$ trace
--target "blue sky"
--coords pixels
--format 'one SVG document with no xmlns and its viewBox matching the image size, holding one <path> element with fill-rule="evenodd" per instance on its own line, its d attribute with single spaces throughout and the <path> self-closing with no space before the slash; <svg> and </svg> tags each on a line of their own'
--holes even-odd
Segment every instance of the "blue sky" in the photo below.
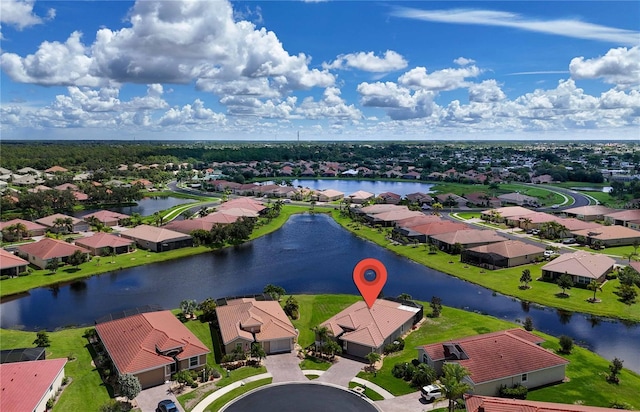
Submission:
<svg viewBox="0 0 640 412">
<path fill-rule="evenodd" d="M 524 139 L 640 139 L 640 1 L 472 1 L 385 1 L 136 1 L 40 1 L 0 0 L 1 131 L 4 139 L 99 139 L 294 140 L 299 132 L 301 140 Z"/>
</svg>

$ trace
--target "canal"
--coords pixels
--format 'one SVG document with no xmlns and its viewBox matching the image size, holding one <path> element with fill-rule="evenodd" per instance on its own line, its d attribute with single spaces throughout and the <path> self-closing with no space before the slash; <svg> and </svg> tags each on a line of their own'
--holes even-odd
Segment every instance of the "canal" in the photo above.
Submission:
<svg viewBox="0 0 640 412">
<path fill-rule="evenodd" d="M 183 299 L 202 300 L 206 298 L 258 293 L 269 283 L 282 286 L 290 293 L 335 293 L 358 294 L 352 279 L 352 271 L 357 262 L 366 257 L 373 257 L 383 262 L 388 269 L 388 280 L 383 295 L 396 296 L 405 292 L 420 300 L 429 301 L 434 295 L 441 297 L 445 305 L 491 315 L 505 320 L 521 322 L 529 315 L 536 329 L 557 336 L 564 334 L 573 337 L 575 341 L 608 359 L 616 357 L 624 360 L 625 367 L 640 372 L 640 326 L 576 313 L 565 313 L 535 305 L 526 305 L 516 300 L 414 263 L 372 243 L 363 240 L 343 229 L 327 215 L 293 215 L 280 230 L 237 248 L 203 254 L 177 260 L 107 273 L 65 286 L 33 289 L 28 295 L 4 302 L 0 307 L 0 327 L 31 330 L 53 330 L 60 327 L 90 325 L 97 319 L 108 314 L 150 304 L 159 305 L 165 308 L 176 308 Z"/>
</svg>

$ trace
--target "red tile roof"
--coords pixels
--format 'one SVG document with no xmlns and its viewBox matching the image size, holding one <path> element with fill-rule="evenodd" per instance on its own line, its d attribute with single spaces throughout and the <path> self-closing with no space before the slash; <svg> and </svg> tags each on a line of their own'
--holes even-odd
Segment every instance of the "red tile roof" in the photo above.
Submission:
<svg viewBox="0 0 640 412">
<path fill-rule="evenodd" d="M 49 391 L 49 388 L 63 370 L 67 360 L 65 359 L 49 359 L 43 360 L 0 364 L 0 383 L 1 387 L 0 406 L 0 410 L 5 411 L 34 411 Z"/>
<path fill-rule="evenodd" d="M 400 327 L 415 316 L 418 309 L 383 299 L 377 299 L 370 309 L 364 301 L 357 302 L 337 314 L 320 325 L 325 326 L 337 337 L 339 336 L 341 340 L 377 348 Z"/>
<path fill-rule="evenodd" d="M 619 411 L 619 409 L 570 404 L 566 404 L 536 401 L 512 399 L 483 396 L 473 395 L 466 395 L 465 400 L 466 410 L 469 412 L 565 412 L 598 412 Z"/>
<path fill-rule="evenodd" d="M 640 238 L 640 231 L 632 229 L 628 227 L 615 225 L 617 226 L 602 226 L 598 228 L 578 230 L 571 233 L 577 236 L 583 236 L 599 240 L 624 239 Z"/>
<path fill-rule="evenodd" d="M 545 249 L 541 247 L 516 240 L 507 240 L 485 245 L 479 246 L 468 249 L 470 251 L 487 254 L 492 254 L 508 258 L 511 258 L 529 255 L 543 254 Z"/>
<path fill-rule="evenodd" d="M 164 226 L 166 229 L 187 234 L 189 234 L 195 230 L 201 230 L 210 231 L 213 226 L 214 222 L 209 221 L 202 218 L 197 219 L 175 220 Z"/>
<path fill-rule="evenodd" d="M 404 219 L 398 220 L 395 222 L 398 227 L 408 228 L 412 228 L 412 227 L 430 223 L 443 221 L 439 216 L 433 215 L 427 215 L 423 214 L 422 216 L 412 217 Z"/>
<path fill-rule="evenodd" d="M 24 224 L 28 231 L 39 230 L 45 230 L 47 227 L 43 225 L 33 222 L 21 219 L 15 219 L 8 221 L 4 222 L 0 222 L 0 230 L 1 230 L 9 226 L 14 225 L 18 223 L 20 223 Z"/>
<path fill-rule="evenodd" d="M 226 213 L 225 210 L 222 210 L 217 212 L 212 213 L 202 218 L 203 221 L 208 222 L 212 224 L 214 223 L 229 224 L 233 223 L 238 220 L 240 216 L 236 214 L 230 213 Z"/>
<path fill-rule="evenodd" d="M 253 342 L 253 334 L 249 331 L 252 327 L 260 330 L 254 335 L 258 342 L 276 339 L 295 338 L 297 334 L 294 327 L 280 305 L 277 301 L 257 301 L 252 298 L 243 298 L 228 301 L 226 306 L 217 306 L 216 311 L 223 341 L 225 345 L 239 338 L 243 338 Z"/>
<path fill-rule="evenodd" d="M 6 269 L 24 266 L 29 264 L 27 261 L 3 249 L 0 249 L 0 269 Z"/>
<path fill-rule="evenodd" d="M 115 222 L 131 217 L 128 215 L 124 214 L 107 210 L 101 210 L 96 212 L 88 214 L 82 217 L 85 221 L 89 221 L 93 217 L 97 218 L 100 222 L 105 223 L 111 222 Z"/>
<path fill-rule="evenodd" d="M 178 232 L 159 227 L 148 225 L 139 225 L 132 229 L 121 232 L 122 236 L 135 239 L 139 239 L 157 243 L 160 242 L 179 240 L 190 238 L 190 236 L 183 233 Z"/>
<path fill-rule="evenodd" d="M 62 219 L 71 218 L 73 226 L 84 221 L 82 221 L 82 220 L 74 217 L 63 214 L 58 213 L 52 215 L 41 218 L 35 221 L 38 223 L 44 225 L 48 227 L 53 227 L 56 219 Z"/>
<path fill-rule="evenodd" d="M 157 352 L 175 348 L 183 348 L 177 356 L 178 361 L 195 356 L 209 353 L 211 351 L 169 311 L 159 311 L 140 314 L 97 324 L 96 329 L 104 345 L 120 374 L 128 373 L 135 374 L 146 370 L 155 369 L 175 362 L 172 357 L 163 355 Z"/>
<path fill-rule="evenodd" d="M 266 208 L 261 202 L 248 198 L 241 197 L 243 198 L 235 198 L 221 204 L 218 209 L 221 210 L 236 208 L 250 209 L 256 212 L 260 212 Z"/>
<path fill-rule="evenodd" d="M 459 230 L 469 229 L 469 226 L 463 223 L 458 222 L 446 221 L 437 221 L 439 222 L 434 222 L 411 227 L 410 230 L 429 236 L 445 233 L 452 232 Z"/>
<path fill-rule="evenodd" d="M 89 253 L 89 251 L 81 247 L 59 240 L 46 237 L 37 242 L 22 245 L 17 248 L 20 253 L 28 254 L 39 258 L 43 260 L 66 257 L 72 255 L 77 250 L 78 250 L 84 253 Z"/>
<path fill-rule="evenodd" d="M 462 245 L 479 243 L 502 242 L 506 240 L 506 238 L 501 236 L 493 230 L 489 230 L 469 229 L 468 227 L 462 230 L 450 231 L 444 233 L 436 234 L 431 236 L 432 238 L 444 243 L 451 245 L 458 243 Z"/>
<path fill-rule="evenodd" d="M 451 343 L 459 345 L 467 355 L 469 359 L 454 360 L 469 371 L 471 381 L 476 384 L 519 375 L 557 366 L 567 364 L 567 360 L 535 344 L 539 338 L 534 335 L 522 330 L 513 333 L 509 330 L 492 333 L 483 334 L 451 341 L 432 344 L 422 347 L 432 360 L 445 360 L 444 343 Z"/>
<path fill-rule="evenodd" d="M 132 240 L 123 238 L 112 234 L 106 233 L 100 232 L 102 233 L 97 233 L 92 236 L 79 239 L 75 240 L 75 244 L 86 248 L 93 248 L 98 249 L 106 247 L 111 247 L 113 248 L 131 245 L 135 242 Z"/>
</svg>

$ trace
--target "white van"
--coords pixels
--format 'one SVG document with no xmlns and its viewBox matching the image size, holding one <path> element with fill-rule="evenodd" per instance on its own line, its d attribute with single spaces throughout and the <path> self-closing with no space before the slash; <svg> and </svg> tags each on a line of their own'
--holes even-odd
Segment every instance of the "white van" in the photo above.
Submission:
<svg viewBox="0 0 640 412">
<path fill-rule="evenodd" d="M 422 387 L 421 392 L 421 397 L 427 401 L 431 402 L 435 401 L 435 400 L 443 397 L 442 391 L 440 387 L 432 384 L 433 385 L 429 385 Z"/>
</svg>

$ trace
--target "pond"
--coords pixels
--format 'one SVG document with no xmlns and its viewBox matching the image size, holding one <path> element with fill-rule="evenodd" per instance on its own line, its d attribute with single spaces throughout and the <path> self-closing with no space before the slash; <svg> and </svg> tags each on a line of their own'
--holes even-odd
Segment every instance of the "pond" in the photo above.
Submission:
<svg viewBox="0 0 640 412">
<path fill-rule="evenodd" d="M 430 301 L 433 295 L 441 297 L 444 304 L 476 312 L 489 314 L 502 319 L 519 322 L 530 316 L 536 329 L 557 336 L 565 334 L 608 359 L 615 357 L 625 360 L 624 366 L 640 372 L 640 359 L 637 355 L 640 345 L 640 326 L 604 319 L 596 319 L 584 314 L 559 312 L 553 309 L 529 305 L 412 262 L 372 243 L 362 240 L 342 228 L 327 215 L 295 215 L 279 230 L 238 248 L 208 253 L 172 261 L 107 273 L 65 286 L 33 289 L 29 295 L 0 304 L 0 327 L 5 328 L 36 330 L 44 329 L 51 330 L 70 325 L 91 325 L 96 319 L 111 313 L 153 304 L 175 309 L 184 298 L 200 301 L 206 298 L 260 293 L 265 285 L 270 283 L 284 287 L 288 293 L 334 293 L 359 294 L 352 280 L 352 270 L 362 258 L 373 257 L 384 263 L 388 271 L 388 279 L 382 293 L 387 296 L 396 296 L 405 292 L 420 300 Z"/>
<path fill-rule="evenodd" d="M 604 186 L 606 187 L 571 187 L 572 190 L 580 191 L 601 192 L 607 193 L 611 192 L 613 188 L 609 186 Z"/>
<path fill-rule="evenodd" d="M 197 202 L 197 200 L 163 196 L 156 196 L 154 197 L 146 197 L 136 202 L 137 204 L 132 206 L 114 207 L 107 207 L 108 210 L 130 215 L 134 213 L 138 213 L 142 216 L 149 216 L 159 211 L 165 210 L 178 205 Z M 74 217 L 81 217 L 94 212 L 99 209 L 89 209 L 80 211 L 74 213 Z"/>
<path fill-rule="evenodd" d="M 347 196 L 359 190 L 369 192 L 378 195 L 385 192 L 391 192 L 403 196 L 407 194 L 418 192 L 427 193 L 432 193 L 431 188 L 435 185 L 426 183 L 406 181 L 385 181 L 363 180 L 349 180 L 300 179 L 296 179 L 292 181 L 293 187 L 301 186 L 317 190 L 332 189 L 342 192 Z"/>
</svg>

